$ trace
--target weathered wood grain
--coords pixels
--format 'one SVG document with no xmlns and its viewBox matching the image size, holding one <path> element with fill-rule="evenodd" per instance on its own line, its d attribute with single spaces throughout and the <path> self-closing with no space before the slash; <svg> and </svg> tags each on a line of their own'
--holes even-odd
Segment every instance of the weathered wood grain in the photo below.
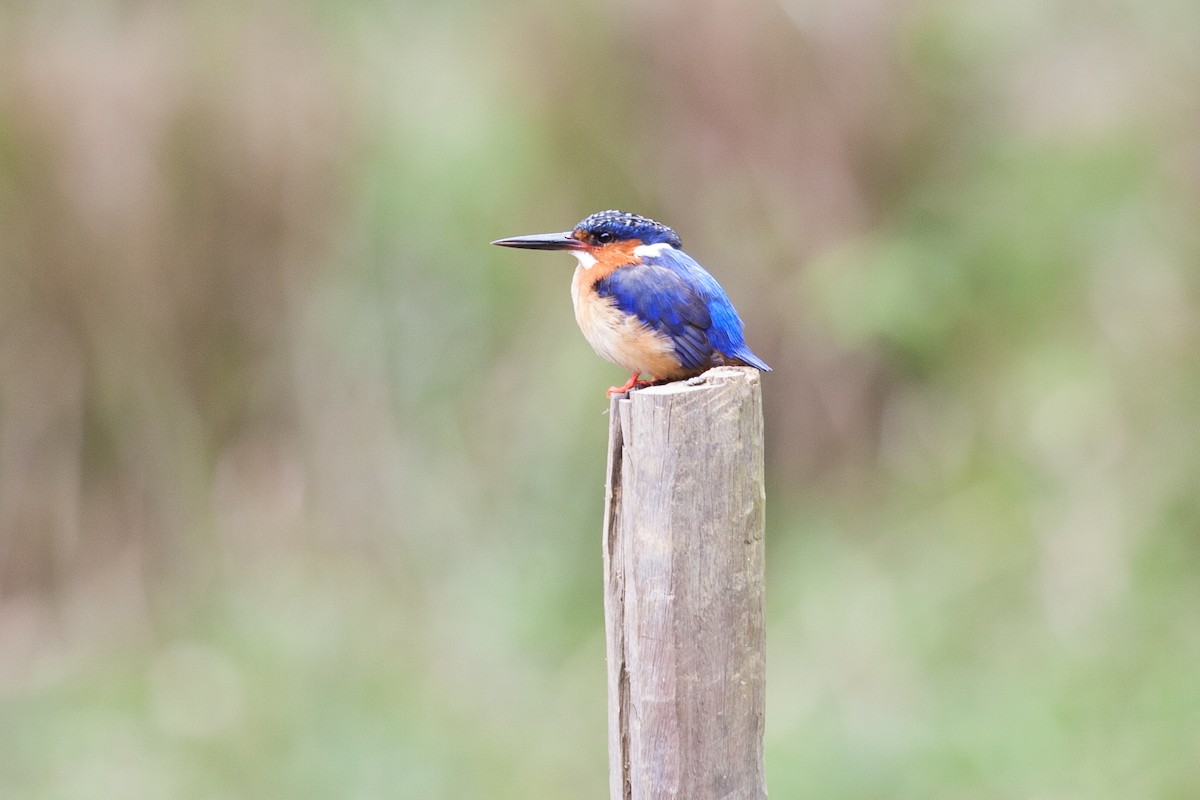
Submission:
<svg viewBox="0 0 1200 800">
<path fill-rule="evenodd" d="M 759 373 L 750 368 L 721 367 L 696 380 L 643 389 L 612 400 L 606 511 L 604 525 L 605 614 L 608 663 L 610 783 L 612 800 L 659 800 L 663 798 L 754 800 L 766 797 L 762 746 L 765 692 L 763 427 Z"/>
</svg>

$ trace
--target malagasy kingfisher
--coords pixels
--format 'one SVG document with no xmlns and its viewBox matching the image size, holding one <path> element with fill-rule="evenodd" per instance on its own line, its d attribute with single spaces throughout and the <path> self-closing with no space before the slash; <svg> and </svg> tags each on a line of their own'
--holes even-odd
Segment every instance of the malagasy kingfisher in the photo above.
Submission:
<svg viewBox="0 0 1200 800">
<path fill-rule="evenodd" d="M 632 373 L 624 386 L 608 388 L 609 397 L 652 382 L 639 380 L 644 373 L 652 376 L 654 383 L 692 377 L 713 366 L 725 364 L 751 366 L 766 372 L 772 369 L 750 350 L 743 337 L 743 323 L 721 285 L 698 263 L 681 249 L 681 240 L 673 229 L 646 217 L 610 209 L 590 215 L 566 232 L 512 237 L 494 241 L 493 245 L 536 250 L 566 250 L 578 260 L 571 287 L 575 316 L 580 329 L 597 354 Z"/>
</svg>

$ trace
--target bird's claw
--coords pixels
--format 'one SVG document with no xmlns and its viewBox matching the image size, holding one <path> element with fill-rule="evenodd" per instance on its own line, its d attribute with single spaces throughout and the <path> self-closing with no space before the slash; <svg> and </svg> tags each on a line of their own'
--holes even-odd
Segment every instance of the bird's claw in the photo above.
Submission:
<svg viewBox="0 0 1200 800">
<path fill-rule="evenodd" d="M 611 387 L 606 391 L 606 395 L 610 398 L 619 395 L 623 395 L 634 389 L 646 387 L 652 385 L 652 381 L 640 380 L 640 373 L 634 373 L 626 383 L 620 387 Z"/>
</svg>

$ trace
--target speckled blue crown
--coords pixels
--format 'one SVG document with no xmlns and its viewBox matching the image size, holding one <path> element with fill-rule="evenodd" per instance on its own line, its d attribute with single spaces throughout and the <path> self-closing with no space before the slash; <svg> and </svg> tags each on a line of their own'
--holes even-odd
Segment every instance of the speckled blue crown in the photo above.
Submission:
<svg viewBox="0 0 1200 800">
<path fill-rule="evenodd" d="M 638 215 L 617 210 L 607 210 L 592 214 L 577 224 L 574 230 L 585 234 L 588 240 L 595 242 L 601 242 L 606 239 L 612 241 L 627 241 L 633 239 L 639 240 L 643 244 L 665 243 L 677 248 L 681 248 L 681 240 L 673 229 L 654 220 Z"/>
</svg>

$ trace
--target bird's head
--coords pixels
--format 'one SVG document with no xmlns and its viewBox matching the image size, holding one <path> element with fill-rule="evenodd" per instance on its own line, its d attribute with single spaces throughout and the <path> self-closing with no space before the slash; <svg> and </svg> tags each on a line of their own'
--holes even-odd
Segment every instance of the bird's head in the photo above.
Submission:
<svg viewBox="0 0 1200 800">
<path fill-rule="evenodd" d="M 527 235 L 496 240 L 492 244 L 508 247 L 541 250 L 565 250 L 573 253 L 584 266 L 607 260 L 605 256 L 610 253 L 615 256 L 619 254 L 631 257 L 635 256 L 637 248 L 661 245 L 677 248 L 681 246 L 680 239 L 673 229 L 651 219 L 627 212 L 608 210 L 593 214 L 580 221 L 572 230 L 559 233 Z"/>
</svg>

